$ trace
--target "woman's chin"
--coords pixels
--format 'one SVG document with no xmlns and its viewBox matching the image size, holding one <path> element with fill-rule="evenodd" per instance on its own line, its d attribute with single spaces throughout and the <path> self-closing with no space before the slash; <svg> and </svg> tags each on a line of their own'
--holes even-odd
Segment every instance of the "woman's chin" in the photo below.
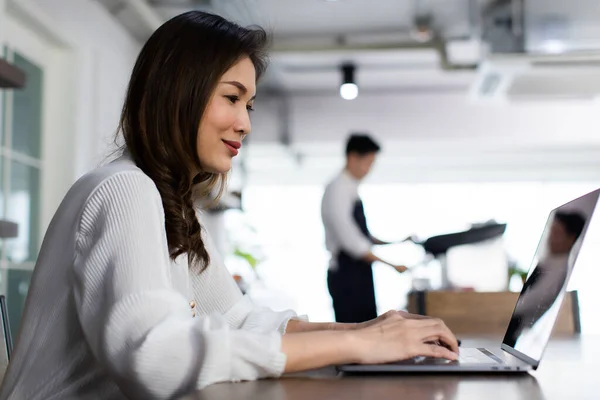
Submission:
<svg viewBox="0 0 600 400">
<path fill-rule="evenodd" d="M 227 173 L 231 170 L 232 164 L 231 160 L 227 160 L 217 163 L 213 163 L 209 165 L 204 165 L 203 167 L 204 171 L 211 173 L 218 174 L 223 174 Z"/>
</svg>

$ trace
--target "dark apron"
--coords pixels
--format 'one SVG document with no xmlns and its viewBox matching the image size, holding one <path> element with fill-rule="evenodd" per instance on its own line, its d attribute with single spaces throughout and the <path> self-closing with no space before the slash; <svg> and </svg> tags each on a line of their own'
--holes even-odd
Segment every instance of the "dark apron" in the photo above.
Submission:
<svg viewBox="0 0 600 400">
<path fill-rule="evenodd" d="M 328 288 L 332 298 L 336 321 L 346 323 L 360 323 L 377 317 L 377 313 L 372 268 L 371 263 L 353 257 L 341 250 L 336 257 L 337 261 L 337 270 L 328 270 Z M 364 235 L 371 241 L 362 202 L 359 198 L 355 205 L 353 215 L 355 221 Z"/>
</svg>

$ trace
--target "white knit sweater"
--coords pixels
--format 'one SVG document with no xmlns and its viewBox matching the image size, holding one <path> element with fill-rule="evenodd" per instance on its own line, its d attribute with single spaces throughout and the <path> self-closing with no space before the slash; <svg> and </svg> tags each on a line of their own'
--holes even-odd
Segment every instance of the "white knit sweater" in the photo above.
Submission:
<svg viewBox="0 0 600 400">
<path fill-rule="evenodd" d="M 125 156 L 84 176 L 69 191 L 49 226 L 34 272 L 14 353 L 0 390 L 0 400 L 9 399 L 162 399 L 173 398 L 213 383 L 224 381 L 248 380 L 281 375 L 286 359 L 281 350 L 281 336 L 293 312 L 278 312 L 254 306 L 248 298 L 243 296 L 222 262 L 209 236 L 204 234 L 212 263 L 201 273 L 188 266 L 185 254 L 174 263 L 169 259 L 161 198 L 153 181 Z"/>
</svg>

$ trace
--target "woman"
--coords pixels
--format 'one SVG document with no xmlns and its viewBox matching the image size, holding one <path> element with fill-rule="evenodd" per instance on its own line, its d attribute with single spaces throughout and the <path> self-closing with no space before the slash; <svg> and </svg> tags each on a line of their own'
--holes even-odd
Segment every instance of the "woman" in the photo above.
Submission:
<svg viewBox="0 0 600 400">
<path fill-rule="evenodd" d="M 174 18 L 158 29 L 144 46 L 134 67 L 119 126 L 124 139 L 123 156 L 83 177 L 69 191 L 49 227 L 35 269 L 14 354 L 1 389 L 0 398 L 53 399 L 127 398 L 158 399 L 175 398 L 216 382 L 249 380 L 340 363 L 370 363 L 394 361 L 419 355 L 455 358 L 458 345 L 443 322 L 392 312 L 361 325 L 313 324 L 297 318 L 293 312 L 276 312 L 254 306 L 249 299 L 241 295 L 197 217 L 193 204 L 212 189 L 221 187 L 233 159 L 251 127 L 249 115 L 255 97 L 256 81 L 265 71 L 266 34 L 261 30 L 244 29 L 212 14 L 190 12 Z M 450 350 L 430 343 L 441 340 Z"/>
</svg>

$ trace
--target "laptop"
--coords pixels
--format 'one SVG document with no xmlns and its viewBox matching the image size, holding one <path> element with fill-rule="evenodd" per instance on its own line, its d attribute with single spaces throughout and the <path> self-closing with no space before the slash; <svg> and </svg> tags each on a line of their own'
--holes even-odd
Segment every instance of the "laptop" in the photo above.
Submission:
<svg viewBox="0 0 600 400">
<path fill-rule="evenodd" d="M 450 372 L 525 372 L 537 369 L 549 340 L 565 295 L 568 282 L 599 200 L 600 188 L 550 211 L 547 221 L 522 290 L 516 304 L 501 345 L 497 348 L 460 348 L 458 360 L 454 361 L 425 357 L 418 357 L 394 363 L 361 365 L 357 364 L 339 365 L 338 370 L 345 372 L 433 372 L 437 373 Z"/>
</svg>

